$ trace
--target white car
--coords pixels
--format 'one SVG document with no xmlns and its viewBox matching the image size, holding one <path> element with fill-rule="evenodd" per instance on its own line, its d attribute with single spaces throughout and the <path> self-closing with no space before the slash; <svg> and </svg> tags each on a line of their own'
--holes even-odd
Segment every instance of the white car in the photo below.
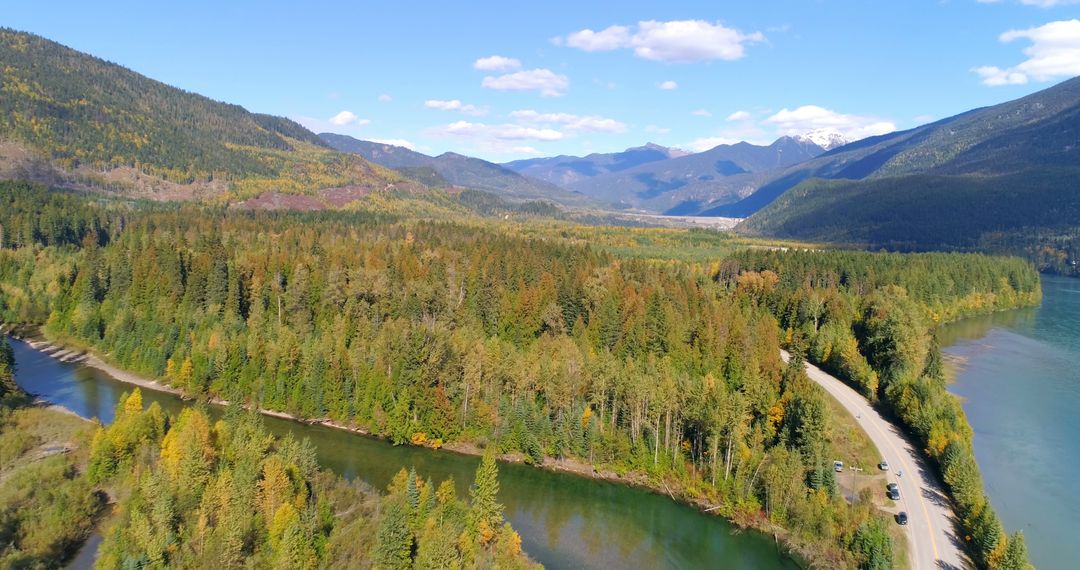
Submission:
<svg viewBox="0 0 1080 570">
<path fill-rule="evenodd" d="M 882 460 L 879 464 L 879 469 L 880 469 L 884 471 L 888 471 L 890 468 L 888 463 L 886 460 Z"/>
<path fill-rule="evenodd" d="M 837 472 L 842 472 L 843 470 L 843 462 L 838 460 L 834 462 L 834 470 Z"/>
</svg>

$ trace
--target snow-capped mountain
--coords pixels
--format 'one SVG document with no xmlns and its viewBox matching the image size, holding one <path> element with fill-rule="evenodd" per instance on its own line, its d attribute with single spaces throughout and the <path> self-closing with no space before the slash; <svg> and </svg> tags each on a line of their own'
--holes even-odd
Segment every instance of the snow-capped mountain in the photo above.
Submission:
<svg viewBox="0 0 1080 570">
<path fill-rule="evenodd" d="M 804 134 L 793 136 L 795 140 L 803 142 L 811 142 L 827 151 L 842 146 L 851 142 L 837 130 L 829 128 L 820 128 Z"/>
</svg>

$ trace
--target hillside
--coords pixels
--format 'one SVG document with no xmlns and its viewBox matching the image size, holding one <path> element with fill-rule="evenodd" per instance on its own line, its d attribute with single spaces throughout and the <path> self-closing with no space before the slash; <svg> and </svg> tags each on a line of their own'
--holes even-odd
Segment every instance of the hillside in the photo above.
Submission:
<svg viewBox="0 0 1080 570">
<path fill-rule="evenodd" d="M 361 140 L 345 135 L 322 132 L 319 136 L 324 143 L 337 150 L 356 154 L 371 162 L 400 171 L 406 175 L 422 181 L 435 174 L 450 185 L 490 192 L 513 199 L 544 199 L 572 205 L 582 205 L 588 202 L 584 196 L 567 191 L 552 184 L 525 176 L 502 166 L 480 159 L 449 152 L 434 157 L 393 145 Z"/>
<path fill-rule="evenodd" d="M 155 198 L 244 197 L 267 191 L 296 194 L 336 187 L 353 187 L 364 192 L 401 184 L 403 188 L 419 188 L 398 174 L 329 148 L 314 134 L 289 119 L 250 112 L 237 105 L 223 103 L 161 83 L 119 66 L 34 35 L 0 28 L 0 162 L 0 177 L 29 179 L 66 187 L 108 189 Z"/>
<path fill-rule="evenodd" d="M 837 241 L 908 249 L 969 248 L 1001 250 L 1024 254 L 1038 262 L 1040 249 L 1050 246 L 1065 264 L 1075 259 L 1075 241 L 1072 237 L 1080 223 L 1080 113 L 1080 79 L 1073 79 L 1032 95 L 1000 105 L 978 109 L 925 126 L 847 145 L 790 170 L 742 203 L 768 204 L 739 227 L 752 233 L 826 241 Z"/>
<path fill-rule="evenodd" d="M 630 148 L 624 151 L 615 153 L 593 153 L 583 157 L 564 155 L 514 161 L 501 165 L 516 172 L 551 183 L 564 188 L 577 182 L 604 174 L 621 171 L 644 164 L 687 155 L 685 151 L 665 147 L 651 143 L 638 147 Z"/>
<path fill-rule="evenodd" d="M 734 202 L 748 195 L 772 172 L 811 159 L 824 151 L 810 141 L 798 141 L 790 137 L 782 137 L 767 147 L 743 142 L 731 145 L 721 145 L 704 152 L 648 162 L 621 170 L 604 173 L 569 184 L 568 188 L 597 199 L 628 206 L 676 215 L 695 214 L 713 204 Z"/>
<path fill-rule="evenodd" d="M 739 203 L 709 211 L 707 215 L 745 217 L 766 206 L 785 191 L 810 178 L 863 180 L 920 174 L 947 175 L 993 175 L 1012 174 L 1034 168 L 1071 167 L 1080 164 L 1080 77 L 1016 100 L 993 106 L 977 109 L 912 129 L 869 138 L 837 148 L 814 159 L 792 167 L 766 181 L 757 192 Z"/>
</svg>

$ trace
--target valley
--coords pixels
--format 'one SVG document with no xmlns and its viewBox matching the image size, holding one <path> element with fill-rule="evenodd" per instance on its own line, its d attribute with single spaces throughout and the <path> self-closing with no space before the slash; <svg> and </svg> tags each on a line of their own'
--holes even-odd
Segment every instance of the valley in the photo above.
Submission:
<svg viewBox="0 0 1080 570">
<path fill-rule="evenodd" d="M 1069 486 L 1048 463 L 1074 463 L 1064 426 L 1076 406 L 1070 381 L 1071 281 L 1080 271 L 1080 22 L 1074 19 L 996 32 L 997 51 L 973 39 L 961 50 L 936 25 L 959 21 L 979 32 L 1062 10 L 1060 3 L 1003 2 L 938 5 L 919 28 L 946 48 L 933 55 L 895 34 L 917 11 L 894 6 L 769 10 L 748 6 L 675 6 L 703 17 L 661 21 L 657 7 L 523 6 L 514 18 L 483 2 L 467 17 L 443 7 L 325 5 L 307 12 L 266 5 L 178 12 L 114 10 L 101 7 L 13 7 L 0 40 L 0 567 L 23 568 L 460 568 L 960 568 L 1028 570 L 1068 561 Z M 1002 56 L 1019 48 L 1026 61 L 1008 65 Z M 200 30 L 199 41 L 178 41 L 183 30 Z"/>
</svg>

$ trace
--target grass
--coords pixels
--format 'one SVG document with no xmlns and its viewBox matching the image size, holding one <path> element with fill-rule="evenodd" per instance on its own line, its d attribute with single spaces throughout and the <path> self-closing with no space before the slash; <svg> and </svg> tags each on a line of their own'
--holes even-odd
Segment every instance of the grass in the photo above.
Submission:
<svg viewBox="0 0 1080 570">
<path fill-rule="evenodd" d="M 833 424 L 833 430 L 830 436 L 831 443 L 839 455 L 838 459 L 844 461 L 845 467 L 856 466 L 865 470 L 859 477 L 881 474 L 876 465 L 882 460 L 882 455 L 855 419 L 840 403 L 830 396 L 826 397 Z"/>
<path fill-rule="evenodd" d="M 104 505 L 103 499 L 80 473 L 85 464 L 92 424 L 71 414 L 40 406 L 11 407 L 5 403 L 0 409 L 0 522 L 0 568 L 59 568 L 93 530 L 96 517 Z"/>
</svg>

